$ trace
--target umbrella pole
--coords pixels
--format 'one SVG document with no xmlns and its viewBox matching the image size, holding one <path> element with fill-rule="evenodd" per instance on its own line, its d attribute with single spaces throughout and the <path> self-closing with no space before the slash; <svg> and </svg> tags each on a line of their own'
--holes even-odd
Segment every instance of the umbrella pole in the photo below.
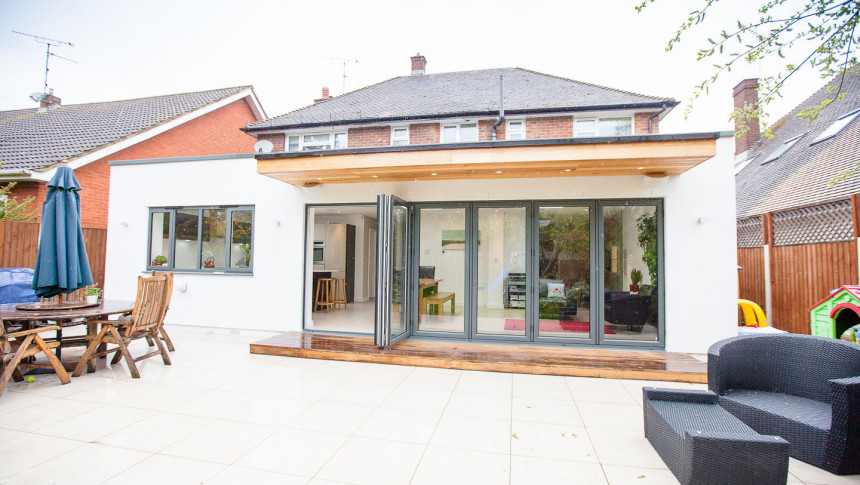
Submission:
<svg viewBox="0 0 860 485">
<path fill-rule="evenodd" d="M 63 304 L 63 297 L 64 295 L 62 293 L 58 295 L 58 306 L 62 306 Z"/>
</svg>

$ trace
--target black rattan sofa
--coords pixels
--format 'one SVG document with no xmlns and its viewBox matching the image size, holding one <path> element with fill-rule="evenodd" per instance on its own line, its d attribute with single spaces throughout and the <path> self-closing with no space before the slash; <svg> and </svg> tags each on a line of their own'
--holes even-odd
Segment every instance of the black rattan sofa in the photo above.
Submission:
<svg viewBox="0 0 860 485">
<path fill-rule="evenodd" d="M 720 405 L 760 434 L 780 436 L 790 442 L 790 456 L 840 475 L 860 473 L 860 346 L 840 340 L 802 335 L 781 334 L 737 337 L 717 342 L 708 351 L 708 388 L 719 395 Z"/>
</svg>

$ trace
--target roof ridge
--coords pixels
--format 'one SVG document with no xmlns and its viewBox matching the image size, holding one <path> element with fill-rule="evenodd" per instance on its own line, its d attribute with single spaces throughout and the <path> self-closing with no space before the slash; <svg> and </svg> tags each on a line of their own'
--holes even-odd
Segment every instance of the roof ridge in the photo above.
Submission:
<svg viewBox="0 0 860 485">
<path fill-rule="evenodd" d="M 648 95 L 605 86 L 597 84 L 552 74 L 549 74 L 533 70 L 519 67 L 513 68 L 514 69 L 563 80 L 565 81 L 574 82 L 598 88 L 626 94 L 636 96 L 657 100 L 670 100 L 674 101 L 674 98 L 670 97 L 661 97 Z"/>
<path fill-rule="evenodd" d="M 144 100 L 149 100 L 153 99 L 196 94 L 209 93 L 226 90 L 232 90 L 253 89 L 253 85 L 241 85 L 215 89 L 168 94 L 116 100 L 106 101 L 99 101 L 88 103 L 66 104 L 60 104 L 61 108 L 108 104 Z M 58 108 L 47 111 L 50 112 Z"/>
</svg>

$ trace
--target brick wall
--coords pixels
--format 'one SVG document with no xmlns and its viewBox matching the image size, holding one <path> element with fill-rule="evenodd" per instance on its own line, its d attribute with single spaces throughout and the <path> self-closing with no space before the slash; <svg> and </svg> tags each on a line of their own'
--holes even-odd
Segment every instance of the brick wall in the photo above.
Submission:
<svg viewBox="0 0 860 485">
<path fill-rule="evenodd" d="M 735 109 L 741 109 L 746 105 L 755 106 L 758 102 L 758 79 L 745 79 L 733 88 L 733 100 Z M 748 150 L 754 144 L 760 140 L 760 127 L 758 118 L 747 119 L 748 131 L 742 136 L 735 139 L 736 150 L 735 154 L 737 155 Z M 740 130 L 737 121 L 734 129 Z"/>
<path fill-rule="evenodd" d="M 353 128 L 348 130 L 348 148 L 363 147 L 368 147 L 387 146 L 391 144 L 391 130 L 389 126 L 373 126 L 369 127 Z"/>
<path fill-rule="evenodd" d="M 421 124 L 412 124 L 409 126 L 410 144 L 424 144 L 439 143 L 440 139 L 440 123 L 423 123 Z"/>
<path fill-rule="evenodd" d="M 29 205 L 36 215 L 40 214 L 41 210 L 41 204 L 45 199 L 47 191 L 46 185 L 35 182 L 18 182 L 10 194 L 11 196 L 16 198 L 19 202 L 28 197 L 33 197 L 34 199 Z M 4 188 L 7 184 L 3 184 Z"/>
<path fill-rule="evenodd" d="M 479 141 L 492 141 L 492 127 L 498 119 L 494 120 L 480 120 L 478 124 L 479 132 Z M 505 140 L 505 134 L 506 122 L 503 122 L 497 129 L 497 140 Z"/>
<path fill-rule="evenodd" d="M 82 226 L 92 228 L 106 228 L 108 208 L 110 161 L 243 153 L 252 153 L 256 140 L 238 129 L 257 119 L 245 100 L 238 100 L 226 106 L 197 118 L 142 142 L 76 169 L 75 175 L 83 189 L 80 193 L 81 198 Z M 47 193 L 46 185 L 40 183 L 38 188 L 33 188 L 36 183 L 21 183 L 14 189 L 12 195 L 19 197 L 36 194 L 37 198 L 34 202 L 40 209 Z"/>
<path fill-rule="evenodd" d="M 648 134 L 648 119 L 655 113 L 635 113 L 634 116 L 634 127 L 633 134 Z M 654 118 L 652 122 L 652 134 L 659 134 L 659 123 L 658 118 Z"/>
<path fill-rule="evenodd" d="M 272 134 L 261 134 L 257 135 L 257 140 L 266 140 L 271 141 L 274 147 L 272 152 L 281 152 L 286 151 L 286 135 L 282 133 L 276 133 Z"/>
<path fill-rule="evenodd" d="M 573 136 L 573 116 L 559 116 L 557 117 L 526 118 L 526 139 L 532 139 L 555 138 L 568 138 Z"/>
</svg>

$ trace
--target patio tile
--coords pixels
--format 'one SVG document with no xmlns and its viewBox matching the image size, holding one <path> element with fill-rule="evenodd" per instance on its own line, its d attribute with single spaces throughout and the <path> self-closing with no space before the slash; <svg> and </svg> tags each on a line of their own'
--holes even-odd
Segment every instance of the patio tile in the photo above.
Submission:
<svg viewBox="0 0 860 485">
<path fill-rule="evenodd" d="M 216 389 L 234 392 L 247 392 L 257 394 L 266 394 L 272 389 L 282 388 L 290 384 L 291 377 L 252 372 L 244 374 L 241 379 L 226 381 Z"/>
<path fill-rule="evenodd" d="M 238 409 L 225 419 L 250 423 L 275 426 L 279 427 L 283 426 L 300 414 L 308 409 L 315 403 L 311 400 L 295 399 L 279 396 L 264 395 L 262 396 L 255 396 L 251 402 Z"/>
<path fill-rule="evenodd" d="M 102 406 L 91 403 L 62 399 L 52 399 L 52 400 L 24 408 L 18 409 L 12 414 L 0 414 L 0 427 L 22 431 L 33 431 L 47 426 L 96 409 Z"/>
<path fill-rule="evenodd" d="M 101 483 L 128 468 L 148 457 L 148 453 L 96 444 L 85 444 L 41 463 L 36 467 L 28 468 L 12 478 L 11 483 L 49 483 L 58 485 L 64 484 Z M 30 449 L 31 453 L 41 449 Z"/>
<path fill-rule="evenodd" d="M 136 396 L 145 393 L 159 386 L 157 383 L 145 382 L 138 380 L 120 380 L 110 379 L 103 385 L 97 386 L 71 394 L 66 398 L 76 400 L 104 404 L 116 403 L 118 401 L 125 399 L 132 399 Z M 71 385 L 76 384 L 75 380 Z"/>
<path fill-rule="evenodd" d="M 298 377 L 288 379 L 281 387 L 271 388 L 266 390 L 265 394 L 290 397 L 299 399 L 318 400 L 335 389 L 343 383 L 342 381 L 330 380 L 314 378 Z"/>
<path fill-rule="evenodd" d="M 438 414 L 409 411 L 397 409 L 385 409 L 379 408 L 361 425 L 354 434 L 358 436 L 422 444 L 428 444 L 435 430 L 440 417 Z"/>
<path fill-rule="evenodd" d="M 503 373 L 495 373 L 472 371 L 463 371 L 459 381 L 455 390 L 457 392 L 466 392 L 510 397 L 512 394 L 513 378 L 511 374 Z"/>
<path fill-rule="evenodd" d="M 91 374 L 82 376 L 78 378 L 73 378 L 70 384 L 62 385 L 56 376 L 52 374 L 44 374 L 35 376 L 37 380 L 33 383 L 28 383 L 24 381 L 16 383 L 13 381 L 7 385 L 6 390 L 19 391 L 25 391 L 29 394 L 55 398 L 63 397 L 67 397 L 75 393 L 88 389 L 104 385 L 112 381 L 112 379 L 104 377 L 96 376 Z"/>
<path fill-rule="evenodd" d="M 207 418 L 168 413 L 157 413 L 146 418 L 100 438 L 99 443 L 111 446 L 126 448 L 155 453 L 173 444 L 212 422 L 212 418 Z"/>
<path fill-rule="evenodd" d="M 445 408 L 451 396 L 451 391 L 428 390 L 408 387 L 399 387 L 390 394 L 380 407 L 386 409 L 398 409 L 437 413 L 441 414 Z"/>
<path fill-rule="evenodd" d="M 807 485 L 837 485 L 860 484 L 860 475 L 838 476 L 794 458 L 789 458 L 789 473 Z"/>
<path fill-rule="evenodd" d="M 349 404 L 325 402 L 321 401 L 302 413 L 288 423 L 287 426 L 293 428 L 343 434 L 352 434 L 370 415 L 375 407 Z"/>
<path fill-rule="evenodd" d="M 0 443 L 4 441 L 20 437 L 25 435 L 24 433 L 19 431 L 11 430 L 0 428 Z"/>
<path fill-rule="evenodd" d="M 525 397 L 515 397 L 512 401 L 512 420 L 517 421 L 577 425 L 583 424 L 576 405 L 570 401 L 563 400 L 545 399 Z"/>
<path fill-rule="evenodd" d="M 274 427 L 250 424 L 224 420 L 219 420 L 208 424 L 164 449 L 159 453 L 178 457 L 226 464 L 230 464 L 259 444 L 278 429 Z"/>
<path fill-rule="evenodd" d="M 401 386 L 409 388 L 419 388 L 427 390 L 433 390 L 451 392 L 457 384 L 462 372 L 458 370 L 416 367 L 402 382 Z"/>
<path fill-rule="evenodd" d="M 632 380 L 620 380 L 622 385 L 631 395 L 636 403 L 642 406 L 642 387 L 675 388 L 686 389 L 707 390 L 707 385 L 705 384 L 680 382 L 658 381 Z"/>
<path fill-rule="evenodd" d="M 635 404 L 636 402 L 621 381 L 609 379 L 578 377 L 567 377 L 565 379 L 569 387 L 574 398 L 578 402 L 597 402 L 608 403 Z"/>
<path fill-rule="evenodd" d="M 415 472 L 411 485 L 472 485 L 476 484 L 487 485 L 508 485 L 510 478 L 510 456 L 506 454 L 471 451 L 442 447 L 430 446 L 426 450 Z"/>
<path fill-rule="evenodd" d="M 588 432 L 601 464 L 661 469 L 668 468 L 641 431 L 636 430 L 590 427 Z"/>
<path fill-rule="evenodd" d="M 359 485 L 408 484 L 423 454 L 425 447 L 421 445 L 359 437 L 351 437 L 334 455 L 317 474 L 318 478 L 345 482 Z"/>
<path fill-rule="evenodd" d="M 318 364 L 309 368 L 303 373 L 303 377 L 310 379 L 321 379 L 345 382 L 358 373 L 369 364 L 353 362 L 346 362 L 321 360 Z"/>
<path fill-rule="evenodd" d="M 191 388 L 170 384 L 161 384 L 143 393 L 139 394 L 117 401 L 115 404 L 159 411 L 164 411 L 196 397 L 201 394 L 201 390 L 196 388 Z"/>
<path fill-rule="evenodd" d="M 308 478 L 304 477 L 253 469 L 236 466 L 228 466 L 212 479 L 205 483 L 208 485 L 235 485 L 244 483 L 258 485 L 304 485 L 308 483 Z"/>
<path fill-rule="evenodd" d="M 157 484 L 161 485 L 174 484 L 208 483 L 207 481 L 224 469 L 224 465 L 170 456 L 158 455 L 153 455 L 139 463 L 112 477 L 104 485 L 146 485 Z"/>
<path fill-rule="evenodd" d="M 513 422 L 510 442 L 512 455 L 517 455 L 597 463 L 598 459 L 585 428 L 581 426 L 523 422 Z"/>
<path fill-rule="evenodd" d="M 577 407 L 584 423 L 587 428 L 596 427 L 601 427 L 636 430 L 642 431 L 644 419 L 642 407 L 634 404 L 593 403 L 589 402 L 578 402 Z"/>
<path fill-rule="evenodd" d="M 515 374 L 513 377 L 513 393 L 514 397 L 526 397 L 565 400 L 573 401 L 573 398 L 564 377 L 558 376 L 533 375 L 529 374 Z"/>
<path fill-rule="evenodd" d="M 256 396 L 252 394 L 218 390 L 199 391 L 196 397 L 190 399 L 182 402 L 168 409 L 171 412 L 199 416 L 216 418 L 229 417 L 234 414 L 237 410 L 250 403 Z"/>
<path fill-rule="evenodd" d="M 410 366 L 371 364 L 363 369 L 352 377 L 347 382 L 373 385 L 390 386 L 399 386 L 415 368 Z"/>
<path fill-rule="evenodd" d="M 236 461 L 233 465 L 268 471 L 309 477 L 313 477 L 346 441 L 349 436 L 322 432 L 283 428 L 272 435 Z"/>
<path fill-rule="evenodd" d="M 468 450 L 501 453 L 510 453 L 510 443 L 511 425 L 509 420 L 505 420 L 459 416 L 443 415 L 430 441 L 430 445 L 436 447 L 440 446 Z"/>
<path fill-rule="evenodd" d="M 608 483 L 602 468 L 599 464 L 521 456 L 511 456 L 511 485 L 555 484 L 562 485 L 566 484 L 573 485 L 604 485 Z"/>
<path fill-rule="evenodd" d="M 631 467 L 615 465 L 603 465 L 603 469 L 610 485 L 679 485 L 679 483 L 670 470 L 666 469 L 648 469 L 637 467 Z"/>
<path fill-rule="evenodd" d="M 31 393 L 27 390 L 23 390 L 19 392 L 15 391 L 11 391 L 7 388 L 0 397 L 0 416 L 8 415 L 14 411 L 50 401 L 57 398 Z M 0 426 L 2 426 L 2 420 L 0 420 Z"/>
<path fill-rule="evenodd" d="M 18 437 L 14 440 L 7 440 L 0 442 L 0 456 L 2 456 L 2 466 L 0 466 L 0 479 L 7 479 L 23 471 L 34 468 L 41 463 L 57 456 L 68 453 L 76 448 L 83 446 L 82 442 L 77 441 L 29 433 Z"/>
<path fill-rule="evenodd" d="M 323 401 L 376 407 L 382 403 L 395 388 L 392 386 L 384 386 L 368 384 L 346 382 L 327 394 L 322 399 Z"/>
<path fill-rule="evenodd" d="M 139 409 L 113 405 L 108 405 L 97 408 L 85 413 L 74 416 L 65 420 L 36 429 L 37 433 L 88 442 L 95 440 L 153 415 L 153 411 Z"/>
<path fill-rule="evenodd" d="M 487 394 L 478 394 L 454 391 L 443 413 L 459 416 L 469 416 L 509 420 L 511 417 L 511 398 L 506 396 L 498 396 Z"/>
</svg>

